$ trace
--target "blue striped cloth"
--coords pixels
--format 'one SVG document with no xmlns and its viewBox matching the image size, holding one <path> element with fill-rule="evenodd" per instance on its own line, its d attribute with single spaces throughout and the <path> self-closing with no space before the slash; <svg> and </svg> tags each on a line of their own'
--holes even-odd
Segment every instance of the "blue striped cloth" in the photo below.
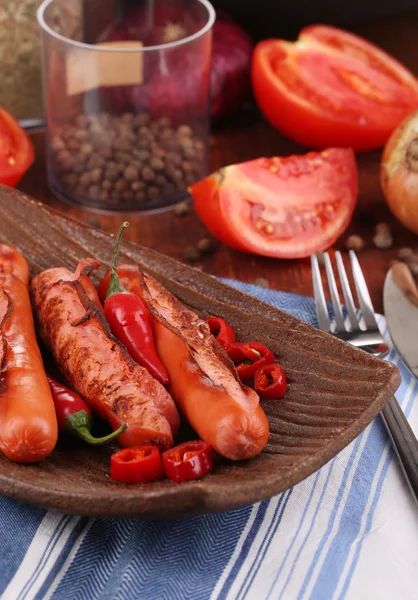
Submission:
<svg viewBox="0 0 418 600">
<path fill-rule="evenodd" d="M 58 599 L 63 600 L 119 600 L 288 599 L 417 600 L 418 522 L 416 510 L 393 456 L 381 419 L 377 418 L 355 441 L 319 471 L 295 487 L 269 500 L 238 510 L 181 520 L 153 521 L 80 518 L 23 504 L 0 496 L 0 518 L 2 537 L 0 560 L 0 592 L 2 600 Z M 230 282 L 240 289 L 311 323 L 315 322 L 313 299 Z M 417 383 L 392 350 L 389 358 L 402 370 L 403 382 L 397 396 L 413 427 L 418 430 Z M 385 319 L 380 318 L 380 328 L 386 334 Z"/>
</svg>

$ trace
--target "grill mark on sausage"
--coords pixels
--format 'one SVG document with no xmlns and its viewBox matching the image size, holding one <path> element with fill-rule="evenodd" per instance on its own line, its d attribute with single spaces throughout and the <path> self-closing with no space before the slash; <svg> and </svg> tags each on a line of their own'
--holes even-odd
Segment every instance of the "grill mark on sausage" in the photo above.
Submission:
<svg viewBox="0 0 418 600">
<path fill-rule="evenodd" d="M 32 296 L 37 311 L 40 336 L 52 350 L 58 364 L 74 388 L 88 401 L 99 401 L 101 407 L 128 423 L 128 430 L 133 425 L 153 432 L 153 439 L 160 439 L 158 431 L 166 446 L 172 444 L 172 428 L 178 427 L 178 415 L 170 396 L 164 387 L 150 375 L 148 371 L 134 361 L 125 348 L 113 335 L 102 311 L 93 304 L 78 280 L 61 280 L 52 282 L 51 272 L 46 272 L 47 285 L 42 279 L 44 272 L 35 277 L 32 283 Z M 171 423 L 167 419 L 165 410 L 170 410 Z"/>
<path fill-rule="evenodd" d="M 248 407 L 258 406 L 259 400 L 258 395 L 251 389 L 241 383 L 233 363 L 211 333 L 207 324 L 195 313 L 186 308 L 181 302 L 152 277 L 142 271 L 140 277 L 144 301 L 153 317 L 183 340 L 187 347 L 192 359 L 197 365 L 207 379 L 215 386 L 228 391 L 238 404 Z"/>
</svg>

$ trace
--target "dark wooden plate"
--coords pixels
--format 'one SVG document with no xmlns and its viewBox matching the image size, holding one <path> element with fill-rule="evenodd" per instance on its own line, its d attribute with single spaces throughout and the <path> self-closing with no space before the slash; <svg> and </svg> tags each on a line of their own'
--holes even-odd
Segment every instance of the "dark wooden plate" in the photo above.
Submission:
<svg viewBox="0 0 418 600">
<path fill-rule="evenodd" d="M 260 456 L 250 461 L 235 463 L 220 459 L 214 472 L 201 480 L 178 485 L 168 481 L 136 486 L 123 485 L 109 480 L 108 467 L 112 447 L 92 448 L 80 443 L 60 442 L 48 460 L 33 466 L 18 465 L 0 456 L 0 492 L 23 501 L 78 514 L 92 516 L 157 518 L 190 515 L 236 508 L 270 497 L 301 481 L 326 463 L 359 434 L 384 406 L 400 383 L 399 371 L 392 365 L 374 358 L 276 309 L 225 285 L 198 270 L 179 263 L 156 252 L 132 243 L 124 243 L 120 260 L 136 262 L 159 280 L 181 300 L 203 316 L 214 314 L 226 318 L 236 330 L 239 339 L 253 339 L 267 344 L 275 353 L 287 373 L 289 385 L 285 400 L 263 404 L 269 419 L 271 433 L 268 444 Z M 110 236 L 67 218 L 9 188 L 0 187 L 0 241 L 16 246 L 27 258 L 32 274 L 54 266 L 65 266 L 74 269 L 80 259 L 93 255 L 103 263 L 98 276 L 103 274 L 110 261 L 113 242 Z"/>
</svg>

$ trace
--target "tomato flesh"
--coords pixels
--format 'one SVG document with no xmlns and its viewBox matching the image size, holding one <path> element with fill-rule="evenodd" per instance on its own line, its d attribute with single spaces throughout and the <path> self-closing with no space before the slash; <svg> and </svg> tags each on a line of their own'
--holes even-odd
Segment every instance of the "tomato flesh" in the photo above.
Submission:
<svg viewBox="0 0 418 600">
<path fill-rule="evenodd" d="M 0 108 L 0 184 L 4 184 L 10 186 L 15 186 L 20 180 L 32 163 L 34 159 L 34 151 L 33 146 L 27 134 L 13 117 L 3 109 Z"/>
<path fill-rule="evenodd" d="M 413 110 L 418 106 L 418 81 L 407 69 L 384 52 L 359 37 L 334 28 L 323 26 L 312 26 L 301 31 L 298 41 L 292 43 L 281 40 L 265 40 L 256 47 L 253 58 L 252 77 L 255 96 L 262 111 L 268 120 L 284 134 L 303 145 L 321 149 L 330 146 L 349 146 L 359 151 L 372 149 L 383 145 L 395 127 Z"/>
<path fill-rule="evenodd" d="M 357 198 L 358 183 L 356 163 L 353 151 L 349 149 L 332 148 L 320 153 L 311 153 L 301 156 L 263 158 L 227 167 L 190 187 L 197 213 L 213 235 L 225 244 L 242 251 L 280 258 L 294 258 L 307 257 L 332 245 L 347 226 L 351 218 Z"/>
<path fill-rule="evenodd" d="M 331 26 L 315 25 L 311 25 L 302 29 L 299 35 L 299 40 L 311 40 L 320 42 L 330 48 L 332 48 L 368 65 L 376 71 L 385 75 L 399 84 L 408 86 L 416 90 L 418 89 L 418 83 L 416 77 L 398 61 L 377 46 L 358 36 L 349 32 Z"/>
</svg>

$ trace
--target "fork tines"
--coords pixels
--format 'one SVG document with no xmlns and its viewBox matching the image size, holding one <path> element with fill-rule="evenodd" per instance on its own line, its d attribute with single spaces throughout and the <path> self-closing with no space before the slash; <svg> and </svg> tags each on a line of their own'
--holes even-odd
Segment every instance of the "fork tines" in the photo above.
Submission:
<svg viewBox="0 0 418 600">
<path fill-rule="evenodd" d="M 369 292 L 355 252 L 351 250 L 349 253 L 354 283 L 363 319 L 367 329 L 378 329 Z M 319 328 L 324 331 L 331 332 L 331 323 L 325 298 L 317 255 L 313 255 L 311 259 L 314 294 Z M 345 324 L 343 311 L 338 291 L 336 280 L 329 253 L 324 251 L 323 255 L 331 300 L 333 306 L 337 332 L 348 332 Z M 348 278 L 340 251 L 335 252 L 338 272 L 345 303 L 352 331 L 361 331 Z"/>
</svg>

